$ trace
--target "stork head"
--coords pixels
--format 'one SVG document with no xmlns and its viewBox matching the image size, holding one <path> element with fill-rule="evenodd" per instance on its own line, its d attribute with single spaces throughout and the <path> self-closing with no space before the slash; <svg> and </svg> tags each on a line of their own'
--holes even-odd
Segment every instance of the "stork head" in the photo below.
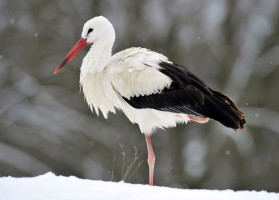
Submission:
<svg viewBox="0 0 279 200">
<path fill-rule="evenodd" d="M 80 40 L 76 43 L 69 53 L 66 56 L 61 63 L 56 69 L 54 72 L 54 74 L 58 73 L 63 67 L 64 66 L 74 58 L 83 48 L 89 44 L 96 45 L 103 45 L 105 46 L 112 45 L 115 39 L 115 33 L 114 29 L 112 25 L 106 18 L 102 16 L 98 16 L 91 19 L 84 24 Z"/>
<path fill-rule="evenodd" d="M 114 29 L 112 25 L 106 18 L 102 16 L 99 16 L 92 19 L 91 19 L 84 24 L 83 29 L 81 36 L 83 38 L 87 40 L 87 43 L 98 43 L 96 42 L 106 43 L 108 39 L 109 40 L 114 42 L 115 38 L 115 33 Z"/>
</svg>

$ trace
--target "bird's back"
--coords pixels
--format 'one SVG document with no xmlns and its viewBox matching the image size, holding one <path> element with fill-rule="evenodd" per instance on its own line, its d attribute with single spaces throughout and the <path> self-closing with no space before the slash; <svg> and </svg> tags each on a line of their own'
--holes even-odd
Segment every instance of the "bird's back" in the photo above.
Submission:
<svg viewBox="0 0 279 200">
<path fill-rule="evenodd" d="M 136 109 L 154 109 L 160 111 L 214 119 L 226 126 L 235 129 L 243 129 L 245 122 L 245 115 L 240 111 L 232 100 L 223 94 L 212 89 L 203 81 L 192 73 L 187 69 L 171 62 L 164 56 L 146 49 L 140 48 L 132 48 L 119 52 L 112 57 L 113 64 L 111 72 L 111 79 L 113 87 L 130 106 Z"/>
</svg>

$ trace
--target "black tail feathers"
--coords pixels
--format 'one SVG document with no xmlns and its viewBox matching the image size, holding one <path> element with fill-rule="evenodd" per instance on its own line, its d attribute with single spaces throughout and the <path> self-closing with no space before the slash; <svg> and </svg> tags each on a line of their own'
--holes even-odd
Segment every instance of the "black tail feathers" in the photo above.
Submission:
<svg viewBox="0 0 279 200">
<path fill-rule="evenodd" d="M 235 129 L 244 129 L 244 125 L 246 122 L 245 118 L 247 117 L 239 110 L 235 104 L 230 98 L 219 92 L 215 91 L 212 90 L 213 94 L 212 96 L 206 96 L 205 99 L 204 105 L 204 109 L 209 108 L 206 112 L 206 115 L 211 118 L 216 120 L 223 124 L 225 126 Z"/>
</svg>

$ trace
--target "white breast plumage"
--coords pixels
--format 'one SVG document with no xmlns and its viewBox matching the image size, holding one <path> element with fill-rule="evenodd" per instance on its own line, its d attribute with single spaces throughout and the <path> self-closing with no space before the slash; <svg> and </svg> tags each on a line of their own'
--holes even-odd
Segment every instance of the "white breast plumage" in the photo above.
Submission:
<svg viewBox="0 0 279 200">
<path fill-rule="evenodd" d="M 98 73 L 88 73 L 85 75 L 80 79 L 80 84 L 84 93 L 85 98 L 89 106 L 93 113 L 93 107 L 97 115 L 99 115 L 99 109 L 103 114 L 106 119 L 108 117 L 108 113 L 111 112 L 115 113 L 115 107 L 117 107 L 116 103 L 117 102 L 113 101 L 115 95 L 116 95 L 114 90 L 113 89 L 108 76 L 106 70 L 103 71 Z"/>
</svg>

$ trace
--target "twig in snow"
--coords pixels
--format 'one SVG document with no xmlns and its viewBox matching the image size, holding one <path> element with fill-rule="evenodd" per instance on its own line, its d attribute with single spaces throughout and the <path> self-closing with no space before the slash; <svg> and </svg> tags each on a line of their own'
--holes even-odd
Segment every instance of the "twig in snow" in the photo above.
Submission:
<svg viewBox="0 0 279 200">
<path fill-rule="evenodd" d="M 123 177 L 124 168 L 125 158 L 125 153 L 123 145 L 119 144 L 119 146 L 120 146 L 122 150 L 121 154 L 122 154 L 123 159 L 122 162 L 123 160 L 122 164 L 122 168 L 121 177 Z"/>
<path fill-rule="evenodd" d="M 123 181 L 127 180 L 128 176 L 132 169 L 135 165 L 138 160 L 142 155 L 142 153 L 139 155 L 136 147 L 134 147 L 135 151 L 135 154 L 134 158 L 127 168 L 127 169 L 123 177 L 122 178 Z M 141 163 L 139 163 L 139 164 L 136 168 L 135 170 L 137 170 Z M 129 178 L 135 173 L 133 172 L 131 176 Z"/>
<path fill-rule="evenodd" d="M 143 160 L 141 160 L 135 169 L 127 179 L 127 181 L 132 177 L 140 166 L 142 164 Z M 140 157 L 142 155 L 141 153 Z"/>
<path fill-rule="evenodd" d="M 112 168 L 111 181 L 113 181 L 114 172 L 115 164 L 116 155 L 114 155 L 113 166 Z"/>
</svg>

